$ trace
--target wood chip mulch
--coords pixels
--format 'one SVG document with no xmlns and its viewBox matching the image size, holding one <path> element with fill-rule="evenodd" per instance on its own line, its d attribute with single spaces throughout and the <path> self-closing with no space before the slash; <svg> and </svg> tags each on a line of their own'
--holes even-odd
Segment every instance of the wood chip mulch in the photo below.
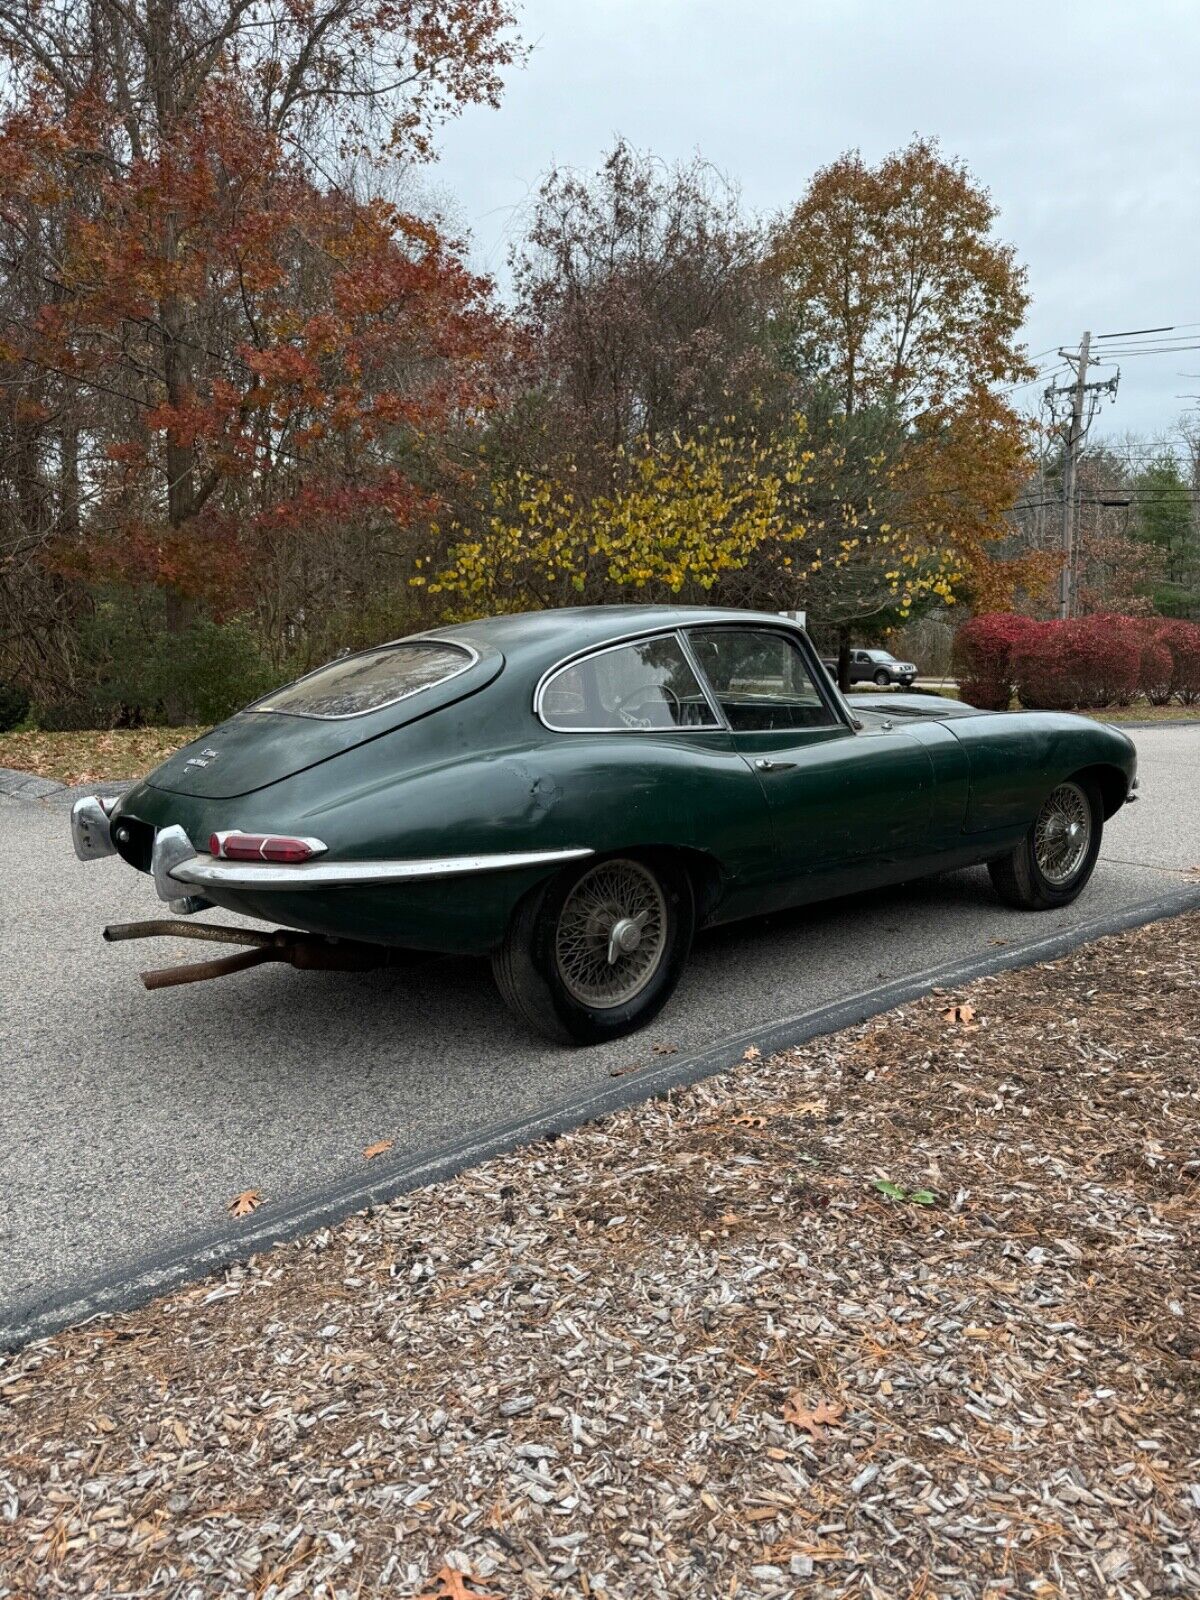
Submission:
<svg viewBox="0 0 1200 1600">
<path fill-rule="evenodd" d="M 261 1257 L 139 1311 L 31 1346 L 0 1366 L 0 1594 L 219 1597 L 629 1597 L 1138 1597 L 1200 1594 L 1200 914 L 1098 942 L 1066 959 L 925 1000 L 695 1088 L 522 1151 Z"/>
</svg>

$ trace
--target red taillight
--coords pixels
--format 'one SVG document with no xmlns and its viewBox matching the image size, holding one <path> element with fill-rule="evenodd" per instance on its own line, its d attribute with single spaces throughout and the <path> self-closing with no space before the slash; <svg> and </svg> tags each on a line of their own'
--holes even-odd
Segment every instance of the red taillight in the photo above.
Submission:
<svg viewBox="0 0 1200 1600">
<path fill-rule="evenodd" d="M 226 832 L 213 834 L 209 841 L 209 853 L 220 859 L 247 861 L 265 861 L 284 864 L 298 864 L 323 853 L 326 847 L 319 841 L 300 837 Z"/>
<path fill-rule="evenodd" d="M 283 863 L 297 863 L 311 858 L 315 853 L 313 847 L 308 841 L 299 838 L 271 836 L 267 838 L 262 848 L 262 856 L 269 861 Z"/>
</svg>

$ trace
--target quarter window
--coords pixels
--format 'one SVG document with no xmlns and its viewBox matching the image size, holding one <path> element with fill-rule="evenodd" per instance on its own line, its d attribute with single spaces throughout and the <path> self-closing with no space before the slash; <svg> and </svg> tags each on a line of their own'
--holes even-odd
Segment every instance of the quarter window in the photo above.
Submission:
<svg viewBox="0 0 1200 1600">
<path fill-rule="evenodd" d="M 769 630 L 715 628 L 691 630 L 688 637 L 714 694 L 733 732 L 836 726 L 837 719 L 817 689 L 800 650 L 785 635 Z"/>
<path fill-rule="evenodd" d="M 380 709 L 443 682 L 467 670 L 476 658 L 470 650 L 444 641 L 413 641 L 403 642 L 339 659 L 282 689 L 257 704 L 253 709 L 324 719 L 345 718 Z"/>
<path fill-rule="evenodd" d="M 547 726 L 558 731 L 627 731 L 648 732 L 719 727 L 714 714 L 678 639 L 671 634 L 607 649 L 558 670 L 545 684 L 540 699 L 540 713 Z"/>
</svg>

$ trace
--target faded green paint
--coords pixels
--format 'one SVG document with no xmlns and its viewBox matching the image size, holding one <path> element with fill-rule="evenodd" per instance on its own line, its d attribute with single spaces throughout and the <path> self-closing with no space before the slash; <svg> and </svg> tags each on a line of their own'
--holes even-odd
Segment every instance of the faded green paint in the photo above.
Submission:
<svg viewBox="0 0 1200 1600">
<path fill-rule="evenodd" d="M 560 848 L 683 850 L 698 870 L 706 921 L 722 921 L 986 860 L 1013 848 L 1053 785 L 1083 768 L 1102 768 L 1123 801 L 1135 770 L 1134 746 L 1122 733 L 1083 718 L 1039 713 L 979 714 L 913 697 L 891 696 L 881 710 L 859 709 L 861 729 L 832 690 L 833 728 L 761 733 L 715 731 L 560 733 L 547 731 L 533 712 L 536 685 L 563 657 L 634 634 L 704 623 L 742 623 L 787 628 L 776 616 L 730 611 L 618 607 L 530 614 L 439 630 L 435 636 L 469 643 L 481 659 L 452 682 L 365 717 L 330 723 L 248 709 L 175 756 L 124 797 L 116 813 L 158 827 L 179 823 L 201 850 L 211 831 L 236 829 L 316 835 L 328 844 L 327 861 L 435 857 Z M 395 886 L 222 893 L 220 905 L 267 921 L 414 948 L 479 953 L 495 948 L 517 903 L 547 872 L 531 869 Z M 187 759 L 206 747 L 220 751 L 210 766 L 188 768 Z M 753 763 L 767 752 L 779 766 L 764 774 Z M 905 706 L 935 714 L 905 717 Z"/>
</svg>

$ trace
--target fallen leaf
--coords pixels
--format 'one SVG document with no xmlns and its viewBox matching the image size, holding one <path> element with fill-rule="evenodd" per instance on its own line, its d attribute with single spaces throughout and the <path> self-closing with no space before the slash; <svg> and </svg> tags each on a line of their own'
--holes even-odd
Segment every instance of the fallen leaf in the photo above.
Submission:
<svg viewBox="0 0 1200 1600">
<path fill-rule="evenodd" d="M 435 1577 L 436 1587 L 419 1595 L 416 1600 L 503 1600 L 502 1596 L 490 1591 L 468 1586 L 477 1584 L 482 1581 L 469 1572 L 461 1572 L 444 1564 Z"/>
<path fill-rule="evenodd" d="M 942 1020 L 951 1025 L 973 1023 L 976 1014 L 974 1008 L 968 1003 L 952 1005 L 942 1010 L 941 1014 Z"/>
<path fill-rule="evenodd" d="M 761 1059 L 761 1050 L 755 1045 L 749 1045 L 743 1053 L 743 1060 L 748 1061 L 755 1061 Z"/>
<path fill-rule="evenodd" d="M 879 1179 L 873 1181 L 873 1187 L 881 1193 L 890 1198 L 897 1200 L 904 1200 L 907 1196 L 907 1191 L 901 1186 L 889 1180 Z"/>
<path fill-rule="evenodd" d="M 232 1217 L 242 1217 L 248 1215 L 257 1209 L 263 1202 L 263 1197 L 260 1191 L 256 1189 L 247 1189 L 232 1198 L 227 1205 L 227 1210 Z"/>
<path fill-rule="evenodd" d="M 371 1160 L 393 1148 L 394 1141 L 390 1139 L 381 1139 L 363 1148 L 363 1157 L 367 1160 Z"/>
<path fill-rule="evenodd" d="M 766 1117 L 758 1114 L 741 1114 L 732 1118 L 732 1125 L 759 1128 L 766 1127 Z"/>
<path fill-rule="evenodd" d="M 825 1426 L 834 1426 L 839 1423 L 844 1411 L 843 1405 L 821 1399 L 810 1411 L 805 1404 L 803 1391 L 798 1389 L 791 1392 L 784 1403 L 783 1412 L 784 1420 L 795 1426 L 806 1429 L 814 1440 L 824 1437 L 822 1431 Z"/>
<path fill-rule="evenodd" d="M 657 1055 L 665 1056 L 677 1053 L 678 1046 L 667 1043 L 657 1042 L 652 1044 L 651 1048 L 653 1053 Z"/>
</svg>

